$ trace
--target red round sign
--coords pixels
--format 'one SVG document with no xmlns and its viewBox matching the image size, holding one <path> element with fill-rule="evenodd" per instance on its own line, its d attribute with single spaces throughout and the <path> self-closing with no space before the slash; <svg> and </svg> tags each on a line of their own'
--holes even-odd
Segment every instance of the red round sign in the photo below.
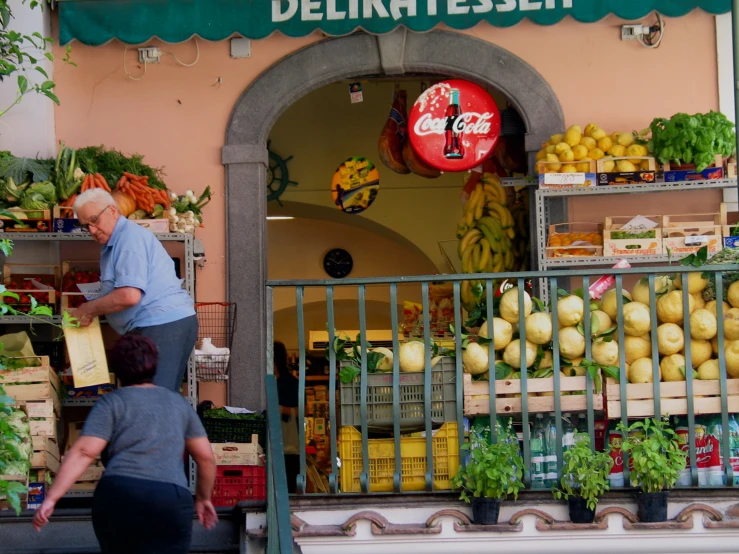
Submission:
<svg viewBox="0 0 739 554">
<path fill-rule="evenodd" d="M 464 171 L 475 167 L 491 155 L 498 139 L 501 127 L 500 115 L 497 105 L 490 95 L 480 86 L 464 80 L 450 80 L 438 83 L 424 91 L 414 104 L 409 117 L 409 133 L 411 144 L 415 152 L 429 165 L 443 171 Z"/>
</svg>

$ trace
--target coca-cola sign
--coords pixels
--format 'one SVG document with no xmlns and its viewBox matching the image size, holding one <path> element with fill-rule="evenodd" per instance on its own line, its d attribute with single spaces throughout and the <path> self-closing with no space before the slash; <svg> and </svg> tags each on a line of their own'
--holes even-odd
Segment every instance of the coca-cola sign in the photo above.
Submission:
<svg viewBox="0 0 739 554">
<path fill-rule="evenodd" d="M 438 83 L 423 92 L 413 105 L 409 119 L 409 136 L 413 149 L 428 165 L 443 171 L 464 171 L 475 167 L 492 154 L 500 133 L 501 124 L 499 111 L 495 102 L 483 88 L 473 83 L 462 80 L 451 80 Z"/>
</svg>

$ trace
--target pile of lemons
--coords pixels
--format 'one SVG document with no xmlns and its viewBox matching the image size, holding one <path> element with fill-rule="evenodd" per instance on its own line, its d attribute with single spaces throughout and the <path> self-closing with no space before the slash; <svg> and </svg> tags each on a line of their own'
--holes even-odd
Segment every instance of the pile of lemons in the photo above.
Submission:
<svg viewBox="0 0 739 554">
<path fill-rule="evenodd" d="M 576 125 L 571 126 L 565 133 L 552 135 L 549 141 L 545 142 L 536 156 L 537 162 L 545 162 L 542 173 L 559 173 L 592 172 L 590 161 L 597 161 L 604 158 L 629 158 L 627 159 L 605 159 L 603 166 L 603 172 L 630 172 L 649 169 L 649 160 L 639 159 L 649 155 L 648 148 L 643 144 L 647 129 L 637 134 L 629 132 L 616 132 L 609 135 L 597 125 L 590 123 L 583 129 Z M 541 169 L 537 165 L 537 173 Z"/>
</svg>

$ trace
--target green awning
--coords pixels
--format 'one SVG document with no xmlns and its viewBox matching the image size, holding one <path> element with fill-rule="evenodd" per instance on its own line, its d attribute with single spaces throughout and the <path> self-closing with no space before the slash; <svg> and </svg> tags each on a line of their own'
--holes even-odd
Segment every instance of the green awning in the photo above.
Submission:
<svg viewBox="0 0 739 554">
<path fill-rule="evenodd" d="M 115 38 L 130 45 L 143 43 L 154 37 L 172 43 L 184 41 L 195 35 L 207 40 L 218 41 L 236 34 L 253 39 L 265 38 L 276 31 L 292 37 L 304 36 L 316 31 L 337 37 L 360 29 L 377 34 L 386 33 L 401 25 L 415 32 L 429 31 L 441 23 L 458 30 L 472 27 L 483 21 L 497 27 L 508 27 L 527 19 L 541 25 L 553 25 L 568 16 L 585 23 L 595 22 L 610 14 L 629 20 L 639 20 L 654 10 L 671 17 L 683 16 L 695 9 L 701 9 L 714 15 L 731 11 L 731 0 L 60 0 L 59 5 L 60 41 L 63 45 L 75 39 L 87 45 L 102 45 Z"/>
</svg>

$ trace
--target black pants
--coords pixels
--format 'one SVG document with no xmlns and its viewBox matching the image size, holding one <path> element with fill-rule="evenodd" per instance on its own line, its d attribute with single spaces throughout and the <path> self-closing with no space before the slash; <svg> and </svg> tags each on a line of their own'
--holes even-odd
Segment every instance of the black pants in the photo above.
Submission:
<svg viewBox="0 0 739 554">
<path fill-rule="evenodd" d="M 194 514 L 194 503 L 190 491 L 178 485 L 127 477 L 107 476 L 100 481 L 94 494 L 92 515 L 93 527 L 103 554 L 187 554 L 190 546 Z"/>
<path fill-rule="evenodd" d="M 158 364 L 156 373 L 154 377 L 154 384 L 166 388 L 175 392 L 179 392 L 187 368 L 187 364 L 196 342 L 198 334 L 198 317 L 194 315 L 177 321 L 160 325 L 136 328 L 131 333 L 147 336 L 156 346 L 158 351 Z"/>
<path fill-rule="evenodd" d="M 296 479 L 300 472 L 300 455 L 284 454 L 288 489 L 288 493 L 292 494 L 296 493 Z"/>
</svg>

